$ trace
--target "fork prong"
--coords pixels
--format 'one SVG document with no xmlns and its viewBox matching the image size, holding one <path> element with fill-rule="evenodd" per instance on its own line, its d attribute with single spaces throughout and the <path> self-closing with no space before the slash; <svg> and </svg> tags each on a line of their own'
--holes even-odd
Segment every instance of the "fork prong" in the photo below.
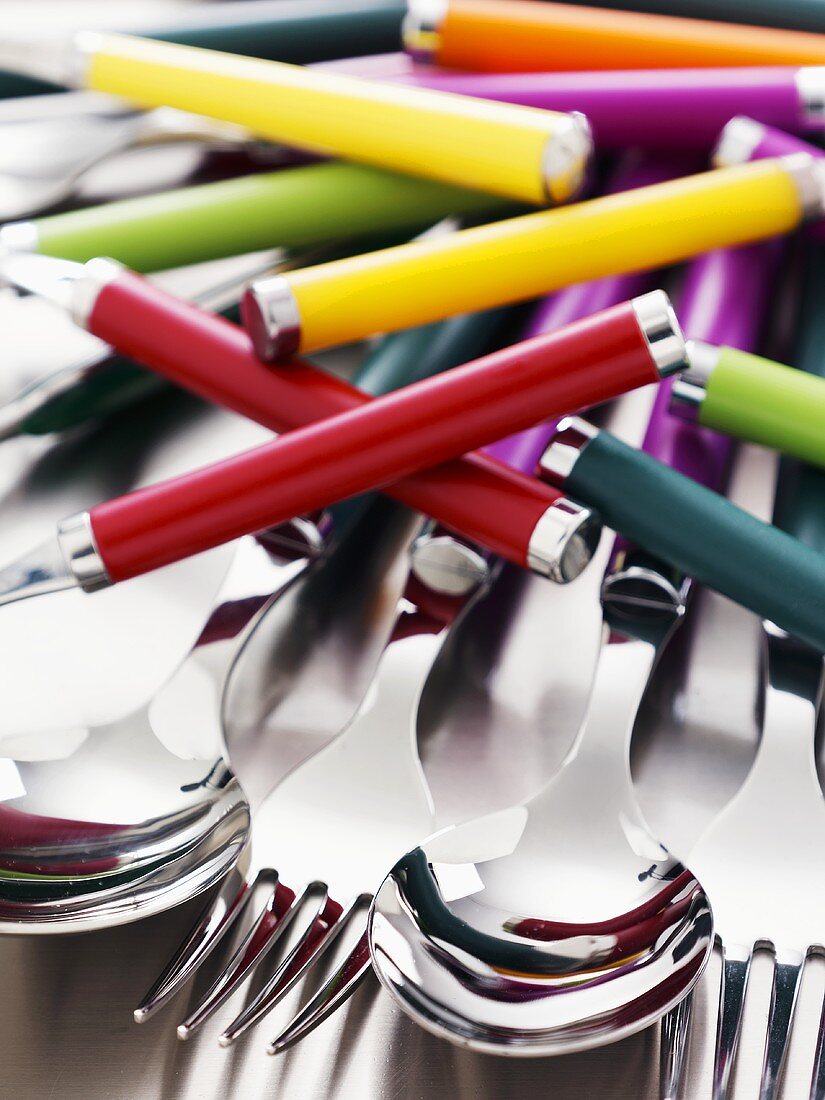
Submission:
<svg viewBox="0 0 825 1100">
<path fill-rule="evenodd" d="M 777 953 L 775 961 L 770 1009 L 760 1089 L 760 1100 L 775 1100 L 787 1052 L 794 1011 L 799 991 L 804 964 L 804 956 L 797 952 L 791 953 Z"/>
<path fill-rule="evenodd" d="M 228 1046 L 262 1018 L 283 998 L 306 971 L 325 951 L 334 942 L 352 911 L 353 906 L 344 911 L 339 904 L 327 896 L 322 910 L 313 915 L 293 949 L 286 955 L 259 994 L 225 1030 L 218 1039 L 221 1046 Z"/>
<path fill-rule="evenodd" d="M 809 1100 L 825 1100 L 825 1001 L 823 1001 L 820 1016 L 817 1044 L 812 1075 L 811 1091 Z"/>
<path fill-rule="evenodd" d="M 289 925 L 298 909 L 303 898 L 297 899 L 294 893 L 277 882 L 251 928 L 229 962 L 192 1013 L 178 1026 L 177 1033 L 179 1038 L 185 1040 L 207 1020 L 232 994 L 243 982 L 249 974 L 273 947 Z"/>
<path fill-rule="evenodd" d="M 311 1032 L 347 1000 L 370 970 L 368 935 L 365 931 L 351 952 L 322 987 L 270 1044 L 267 1049 L 268 1054 L 278 1054 L 293 1046 Z"/>
<path fill-rule="evenodd" d="M 727 1100 L 730 1086 L 732 1069 L 741 1032 L 744 1002 L 751 962 L 751 950 L 747 950 L 735 955 L 725 950 L 720 991 L 715 1060 L 713 1100 Z"/>
<path fill-rule="evenodd" d="M 247 905 L 257 880 L 251 880 L 236 869 L 229 874 L 218 892 L 202 911 L 173 958 L 133 1013 L 136 1024 L 145 1022 L 170 1000 L 198 969 L 234 924 Z"/>
<path fill-rule="evenodd" d="M 686 1054 L 689 1041 L 693 1002 L 693 994 L 689 993 L 662 1021 L 660 1042 L 661 1046 L 660 1061 L 660 1100 L 677 1100 L 682 1090 Z"/>
</svg>

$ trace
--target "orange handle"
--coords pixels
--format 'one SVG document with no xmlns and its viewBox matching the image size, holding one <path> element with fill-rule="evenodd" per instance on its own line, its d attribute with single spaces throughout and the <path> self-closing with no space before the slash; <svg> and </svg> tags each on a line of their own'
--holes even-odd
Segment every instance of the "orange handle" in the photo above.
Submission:
<svg viewBox="0 0 825 1100">
<path fill-rule="evenodd" d="M 536 0 L 451 0 L 431 42 L 434 60 L 440 65 L 486 72 L 512 72 L 562 70 L 654 69 L 767 65 L 825 64 L 825 35 L 703 20 L 586 7 Z"/>
</svg>

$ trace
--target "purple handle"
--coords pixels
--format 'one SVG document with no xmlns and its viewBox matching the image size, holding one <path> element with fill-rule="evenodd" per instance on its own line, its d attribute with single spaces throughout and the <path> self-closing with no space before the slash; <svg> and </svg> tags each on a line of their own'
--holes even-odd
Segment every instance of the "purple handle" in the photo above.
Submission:
<svg viewBox="0 0 825 1100">
<path fill-rule="evenodd" d="M 689 338 L 751 351 L 757 348 L 769 295 L 784 246 L 783 240 L 775 239 L 738 249 L 718 250 L 699 257 L 689 266 L 680 304 L 679 315 L 684 331 Z M 734 444 L 731 437 L 669 415 L 668 411 L 672 380 L 665 380 L 658 388 L 642 448 L 657 459 L 715 491 L 722 491 L 725 485 Z"/>
<path fill-rule="evenodd" d="M 735 117 L 725 126 L 718 141 L 713 157 L 714 163 L 719 166 L 742 163 L 754 160 L 777 157 L 798 153 L 805 153 L 820 158 L 825 157 L 825 151 L 797 137 L 750 117 Z M 810 236 L 825 242 L 825 221 L 819 220 L 805 224 L 805 231 Z"/>
<path fill-rule="evenodd" d="M 737 115 L 747 114 L 766 123 L 800 133 L 821 129 L 806 114 L 796 83 L 797 68 L 763 68 L 467 75 L 418 67 L 408 74 L 388 75 L 391 80 L 416 86 L 546 109 L 583 112 L 591 123 L 598 148 L 619 149 L 635 146 L 658 151 L 710 150 L 724 124 Z"/>
<path fill-rule="evenodd" d="M 647 291 L 655 281 L 655 272 L 641 272 L 607 277 L 589 282 L 574 285 L 541 301 L 533 312 L 521 337 L 526 339 L 553 331 L 582 318 L 627 300 Z M 508 437 L 486 448 L 486 453 L 525 473 L 532 474 L 555 431 L 558 419 L 554 419 Z M 610 179 L 607 192 L 613 193 L 645 186 L 678 176 L 692 170 L 692 166 L 628 157 L 618 167 Z"/>
</svg>

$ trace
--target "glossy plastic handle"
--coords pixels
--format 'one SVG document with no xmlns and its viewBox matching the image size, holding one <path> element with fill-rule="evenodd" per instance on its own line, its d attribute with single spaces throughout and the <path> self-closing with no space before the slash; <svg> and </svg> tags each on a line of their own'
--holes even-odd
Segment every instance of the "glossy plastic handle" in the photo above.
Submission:
<svg viewBox="0 0 825 1100">
<path fill-rule="evenodd" d="M 820 34 L 719 23 L 672 16 L 579 7 L 570 4 L 524 0 L 449 0 L 445 16 L 424 44 L 432 43 L 434 61 L 443 66 L 480 71 L 514 72 L 583 69 L 655 69 L 722 66 L 819 64 L 825 59 L 825 45 Z"/>
<path fill-rule="evenodd" d="M 825 470 L 786 458 L 781 461 L 774 517 L 774 523 L 820 553 L 825 555 Z M 825 259 L 817 246 L 808 246 L 804 270 L 803 292 L 794 359 L 795 366 L 812 376 L 825 379 L 825 312 L 822 308 L 825 292 Z"/>
<path fill-rule="evenodd" d="M 693 577 L 818 648 L 825 651 L 825 569 L 822 556 L 775 527 L 758 520 L 720 496 L 623 443 L 606 432 L 598 432 L 582 449 L 563 485 L 566 492 L 599 511 L 607 525 L 622 533 L 625 537 Z"/>
<path fill-rule="evenodd" d="M 90 514 L 98 549 L 112 581 L 124 580 L 241 536 L 442 463 L 566 409 L 587 407 L 659 378 L 656 355 L 642 325 L 643 309 L 655 308 L 654 332 L 660 340 L 667 323 L 667 353 L 681 343 L 662 297 L 648 296 L 643 307 L 629 302 L 559 331 L 510 347 L 298 431 L 226 462 L 98 506 Z M 96 332 L 111 288 L 121 283 L 121 278 L 103 288 L 94 307 L 89 328 Z M 142 326 L 146 320 L 131 310 L 130 325 Z M 521 550 L 523 561 L 530 550 L 526 544 Z"/>
<path fill-rule="evenodd" d="M 719 357 L 707 383 L 705 396 L 700 406 L 701 423 L 739 438 L 762 444 L 807 462 L 821 466 L 825 465 L 825 380 L 754 355 L 728 347 L 719 349 Z"/>
<path fill-rule="evenodd" d="M 259 137 L 303 149 L 485 191 L 531 204 L 565 201 L 579 191 L 589 159 L 590 143 L 581 118 L 506 104 L 496 104 L 414 88 L 371 82 L 330 72 L 124 36 L 101 35 L 90 48 L 84 78 L 87 87 L 117 95 L 142 106 L 171 106 L 243 126 Z"/>
<path fill-rule="evenodd" d="M 821 33 L 825 24 L 825 0 L 578 0 L 584 4 L 590 6 L 627 9 L 655 14 L 672 15 L 794 29 Z"/>
<path fill-rule="evenodd" d="M 294 249 L 342 239 L 377 235 L 387 231 L 417 231 L 449 215 L 494 211 L 503 204 L 489 195 L 353 164 L 329 163 L 296 168 L 174 190 L 43 217 L 36 221 L 39 253 L 84 262 L 98 255 L 110 256 L 136 271 L 151 272 L 274 247 Z"/>
</svg>

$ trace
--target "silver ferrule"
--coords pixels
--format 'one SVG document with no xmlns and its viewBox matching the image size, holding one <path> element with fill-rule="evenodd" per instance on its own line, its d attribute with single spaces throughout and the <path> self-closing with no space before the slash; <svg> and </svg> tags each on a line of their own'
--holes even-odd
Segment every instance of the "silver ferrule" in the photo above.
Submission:
<svg viewBox="0 0 825 1100">
<path fill-rule="evenodd" d="M 427 534 L 418 539 L 411 550 L 411 569 L 414 576 L 429 589 L 442 595 L 460 597 L 469 595 L 487 582 L 490 571 L 489 565 L 484 556 L 475 549 L 460 540 L 449 535 Z"/>
<path fill-rule="evenodd" d="M 541 165 L 543 187 L 548 202 L 555 203 L 566 202 L 580 193 L 586 181 L 594 147 L 591 127 L 586 117 L 579 112 L 573 112 L 558 120 L 553 132 L 548 138 L 543 149 Z"/>
<path fill-rule="evenodd" d="M 402 38 L 405 50 L 415 61 L 428 63 L 433 61 L 438 52 L 440 44 L 440 28 L 447 11 L 447 0 L 412 0 L 402 23 Z"/>
<path fill-rule="evenodd" d="M 669 412 L 681 420 L 690 423 L 699 423 L 701 408 L 706 396 L 706 391 L 703 386 L 690 383 L 681 379 L 676 379 L 673 384 L 669 400 Z"/>
<path fill-rule="evenodd" d="M 8 222 L 0 228 L 0 254 L 12 252 L 37 252 L 39 247 L 39 230 L 36 222 L 31 221 Z"/>
<path fill-rule="evenodd" d="M 598 428 L 579 417 L 565 417 L 559 423 L 551 443 L 542 456 L 539 463 L 539 477 L 562 490 L 580 455 L 589 443 L 599 432 Z"/>
<path fill-rule="evenodd" d="M 795 83 L 799 99 L 799 118 L 800 126 L 809 130 L 825 130 L 825 66 L 812 66 L 800 68 L 795 75 Z"/>
<path fill-rule="evenodd" d="M 276 276 L 255 281 L 246 289 L 241 302 L 241 313 L 243 322 L 258 357 L 267 362 L 276 361 L 294 354 L 300 346 L 301 322 L 298 306 L 288 282 L 281 274 Z"/>
<path fill-rule="evenodd" d="M 687 343 L 669 297 L 663 290 L 656 290 L 633 299 L 631 304 L 648 347 L 649 352 L 658 373 L 662 378 L 687 368 L 690 364 L 688 357 Z"/>
<path fill-rule="evenodd" d="M 716 168 L 748 163 L 766 135 L 764 125 L 746 116 L 735 116 L 724 126 L 711 156 L 711 162 Z"/>
<path fill-rule="evenodd" d="M 598 517 L 589 509 L 565 498 L 559 498 L 545 511 L 534 528 L 529 541 L 527 559 L 530 569 L 559 583 L 566 584 L 578 577 L 589 563 L 598 545 L 601 533 L 601 523 Z"/>
<path fill-rule="evenodd" d="M 67 518 L 58 525 L 57 540 L 66 565 L 79 586 L 86 592 L 92 592 L 110 586 L 112 582 L 109 576 L 97 546 L 88 512 L 81 512 Z"/>
<path fill-rule="evenodd" d="M 805 152 L 800 152 L 787 155 L 779 158 L 794 183 L 798 193 L 802 214 L 802 220 L 807 221 L 818 220 L 825 217 L 825 159 Z"/>
<path fill-rule="evenodd" d="M 721 357 L 721 349 L 711 344 L 695 340 L 688 343 L 689 367 L 673 384 L 669 403 L 669 411 L 683 420 L 696 423 L 700 416 L 700 408 L 706 396 L 708 382 Z"/>
<path fill-rule="evenodd" d="M 71 88 L 85 87 L 90 55 L 94 51 L 97 37 L 84 32 L 76 35 L 57 35 L 17 36 L 5 33 L 0 38 L 0 68 L 6 71 L 43 80 L 50 83 Z"/>
<path fill-rule="evenodd" d="M 605 577 L 602 588 L 602 602 L 614 611 L 636 619 L 641 615 L 654 618 L 662 614 L 669 616 L 684 614 L 689 583 L 685 577 L 671 578 L 665 575 L 664 568 L 660 569 L 649 563 L 636 560 L 637 554 L 632 554 Z"/>
<path fill-rule="evenodd" d="M 124 266 L 115 260 L 99 257 L 88 261 L 83 265 L 81 277 L 73 281 L 69 306 L 72 318 L 76 324 L 84 329 L 88 328 L 88 322 L 101 291 L 120 276 L 124 270 Z"/>
</svg>

